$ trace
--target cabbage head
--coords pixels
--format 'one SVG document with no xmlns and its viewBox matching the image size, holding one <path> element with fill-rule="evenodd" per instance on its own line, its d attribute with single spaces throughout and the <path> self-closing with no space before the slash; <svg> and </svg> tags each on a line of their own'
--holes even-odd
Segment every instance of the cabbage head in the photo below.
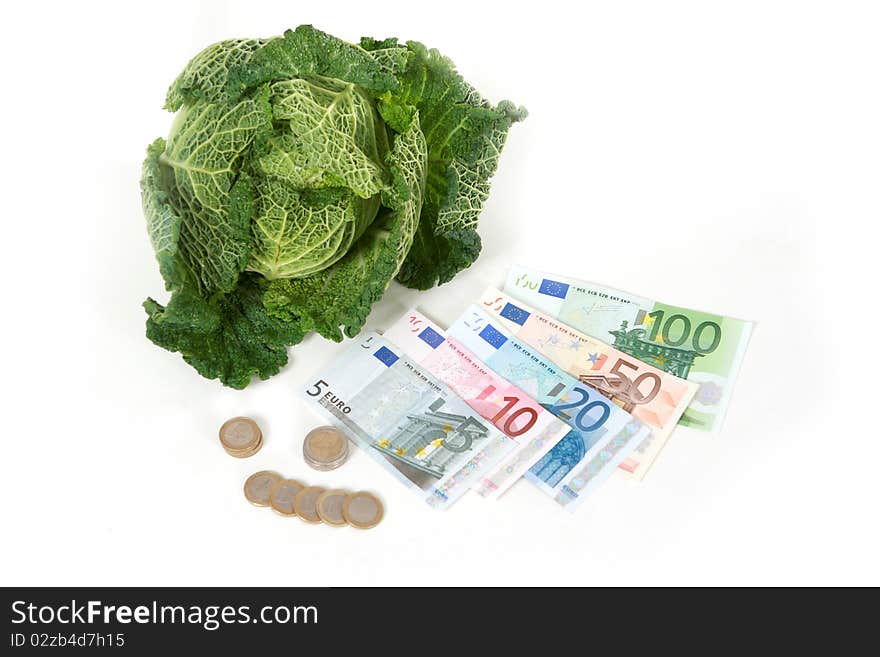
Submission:
<svg viewBox="0 0 880 657">
<path fill-rule="evenodd" d="M 355 46 L 306 25 L 271 39 L 232 39 L 211 45 L 192 59 L 168 90 L 165 107 L 176 114 L 168 139 L 158 139 L 148 147 L 141 178 L 142 199 L 148 231 L 170 298 L 166 305 L 147 299 L 147 337 L 161 347 L 178 353 L 203 376 L 243 389 L 254 377 L 269 378 L 287 362 L 288 350 L 312 330 L 336 342 L 359 332 L 372 306 L 395 278 L 404 285 L 422 290 L 448 281 L 476 259 L 482 246 L 475 228 L 510 125 L 526 115 L 507 100 L 493 107 L 459 76 L 448 59 L 416 42 L 364 38 Z"/>
</svg>

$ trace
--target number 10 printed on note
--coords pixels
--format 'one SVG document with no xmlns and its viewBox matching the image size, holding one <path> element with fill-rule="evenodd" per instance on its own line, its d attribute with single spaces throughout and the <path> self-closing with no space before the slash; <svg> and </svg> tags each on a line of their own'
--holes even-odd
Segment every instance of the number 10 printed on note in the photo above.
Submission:
<svg viewBox="0 0 880 657">
<path fill-rule="evenodd" d="M 413 359 L 446 384 L 472 408 L 516 443 L 516 449 L 482 477 L 475 489 L 482 497 L 497 499 L 569 433 L 569 428 L 534 399 L 493 370 L 455 339 L 445 335 L 443 329 L 413 308 L 403 316 L 384 333 L 384 337 L 399 346 Z"/>
<path fill-rule="evenodd" d="M 372 458 L 434 508 L 444 509 L 450 506 L 516 447 L 516 443 L 478 415 L 449 388 L 407 357 L 397 346 L 375 333 L 364 333 L 333 361 L 324 367 L 301 390 L 301 396 L 315 412 L 340 429 Z"/>
<path fill-rule="evenodd" d="M 449 327 L 447 334 L 456 338 L 495 371 L 527 392 L 570 428 L 566 436 L 532 467 L 524 477 L 570 512 L 577 507 L 638 449 L 649 443 L 650 429 L 595 390 L 559 368 L 548 359 L 522 343 L 478 307 L 473 305 Z"/>
</svg>

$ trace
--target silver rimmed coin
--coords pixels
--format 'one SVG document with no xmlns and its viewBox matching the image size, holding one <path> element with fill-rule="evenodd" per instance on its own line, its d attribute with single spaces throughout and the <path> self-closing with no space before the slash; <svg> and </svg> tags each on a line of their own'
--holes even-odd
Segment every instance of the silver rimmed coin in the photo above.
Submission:
<svg viewBox="0 0 880 657">
<path fill-rule="evenodd" d="M 380 500 L 373 494 L 363 491 L 358 491 L 347 496 L 344 501 L 342 511 L 344 517 L 347 523 L 353 527 L 361 529 L 368 529 L 374 527 L 380 523 L 384 514 L 384 508 Z"/>
<path fill-rule="evenodd" d="M 326 489 L 318 486 L 310 486 L 301 490 L 295 497 L 294 507 L 297 516 L 306 522 L 315 524 L 323 522 L 317 511 L 316 506 L 318 498 Z"/>
<path fill-rule="evenodd" d="M 219 433 L 219 438 L 222 446 L 230 455 L 240 458 L 244 458 L 255 454 L 260 448 L 262 444 L 262 432 L 255 421 L 246 417 L 235 417 L 226 421 L 221 427 Z"/>
<path fill-rule="evenodd" d="M 267 471 L 260 471 L 250 476 L 246 481 L 244 485 L 244 493 L 249 502 L 257 506 L 269 506 L 271 494 L 274 488 L 282 481 L 282 477 L 275 472 Z"/>
<path fill-rule="evenodd" d="M 295 480 L 282 480 L 271 492 L 269 501 L 273 510 L 282 515 L 287 516 L 295 516 L 295 498 L 298 493 L 305 488 L 305 485 Z"/>
<path fill-rule="evenodd" d="M 306 463 L 312 468 L 323 471 L 336 469 L 345 462 L 349 454 L 349 442 L 346 436 L 339 430 L 331 426 L 322 426 L 314 429 L 308 433 L 303 442 L 303 456 Z"/>
<path fill-rule="evenodd" d="M 347 525 L 347 523 L 342 512 L 343 505 L 348 493 L 343 490 L 326 490 L 317 498 L 316 505 L 316 510 L 318 515 L 325 524 L 338 527 Z"/>
</svg>

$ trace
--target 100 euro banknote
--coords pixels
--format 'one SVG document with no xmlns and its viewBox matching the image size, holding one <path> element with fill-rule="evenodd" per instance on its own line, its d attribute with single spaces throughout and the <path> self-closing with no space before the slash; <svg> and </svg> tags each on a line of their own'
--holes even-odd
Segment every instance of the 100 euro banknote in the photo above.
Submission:
<svg viewBox="0 0 880 657">
<path fill-rule="evenodd" d="M 477 306 L 472 306 L 447 329 L 447 335 L 455 338 L 495 371 L 527 392 L 567 425 L 569 430 L 565 437 L 526 473 L 526 478 L 569 510 L 573 510 L 642 444 L 646 442 L 651 430 L 647 426 L 589 387 L 559 368 L 549 360 L 518 340 L 506 329 Z"/>
<path fill-rule="evenodd" d="M 667 372 L 698 384 L 700 389 L 679 421 L 683 425 L 709 431 L 720 430 L 754 325 L 752 322 L 670 305 L 604 286 L 538 271 L 520 266 L 510 268 L 504 288 L 505 292 L 540 311 L 588 335 L 610 343 L 617 349 Z"/>
<path fill-rule="evenodd" d="M 699 386 L 636 359 L 598 340 L 569 327 L 494 288 L 489 288 L 483 294 L 480 307 L 509 330 L 519 339 L 553 361 L 570 374 L 601 393 L 622 408 L 652 428 L 651 436 L 640 452 L 633 455 L 621 465 L 624 470 L 641 479 L 658 455 Z"/>
<path fill-rule="evenodd" d="M 496 499 L 505 492 L 569 432 L 568 427 L 531 397 L 489 367 L 455 339 L 447 336 L 442 328 L 413 308 L 382 334 L 447 385 L 485 419 L 502 431 L 517 444 L 516 449 L 481 478 L 475 490 L 483 497 Z"/>
<path fill-rule="evenodd" d="M 516 448 L 516 443 L 478 415 L 448 387 L 406 356 L 400 348 L 376 333 L 362 334 L 350 347 L 310 380 L 300 393 L 313 410 L 342 431 L 369 455 L 415 492 L 432 507 L 446 509 L 498 463 Z"/>
</svg>

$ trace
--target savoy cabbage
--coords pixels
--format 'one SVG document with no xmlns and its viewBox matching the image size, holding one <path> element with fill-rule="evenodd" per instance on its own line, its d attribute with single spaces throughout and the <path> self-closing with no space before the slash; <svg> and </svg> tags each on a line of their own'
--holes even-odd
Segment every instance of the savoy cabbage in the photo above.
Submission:
<svg viewBox="0 0 880 657">
<path fill-rule="evenodd" d="M 356 46 L 304 25 L 275 39 L 231 39 L 207 47 L 186 66 L 167 92 L 166 109 L 177 112 L 169 137 L 149 145 L 141 179 L 142 198 L 150 238 L 171 299 L 164 305 L 147 299 L 147 337 L 158 345 L 181 354 L 200 374 L 243 389 L 255 375 L 265 379 L 287 362 L 287 349 L 313 330 L 334 341 L 357 333 L 392 279 L 421 290 L 446 282 L 475 260 L 481 248 L 476 226 L 509 127 L 526 113 L 506 100 L 493 107 L 456 73 L 450 60 L 418 43 L 364 38 Z"/>
</svg>

